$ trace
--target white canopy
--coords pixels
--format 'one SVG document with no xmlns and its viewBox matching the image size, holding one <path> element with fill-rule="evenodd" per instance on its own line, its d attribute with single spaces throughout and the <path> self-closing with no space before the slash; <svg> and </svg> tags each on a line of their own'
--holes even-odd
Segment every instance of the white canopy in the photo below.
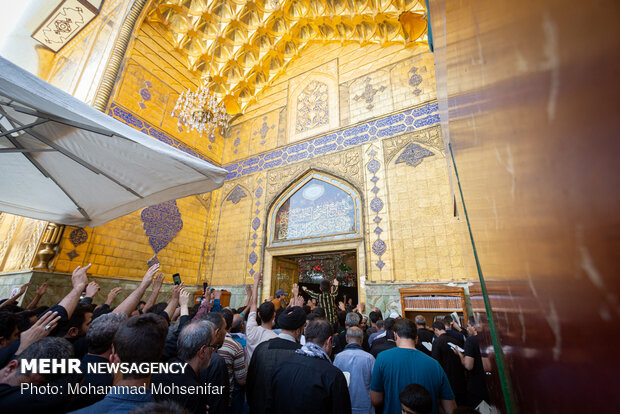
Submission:
<svg viewBox="0 0 620 414">
<path fill-rule="evenodd" d="M 187 196 L 211 191 L 221 187 L 227 171 L 147 136 L 95 109 L 0 57 L 0 211 L 58 223 L 80 226 L 97 226 L 144 207 Z"/>
</svg>

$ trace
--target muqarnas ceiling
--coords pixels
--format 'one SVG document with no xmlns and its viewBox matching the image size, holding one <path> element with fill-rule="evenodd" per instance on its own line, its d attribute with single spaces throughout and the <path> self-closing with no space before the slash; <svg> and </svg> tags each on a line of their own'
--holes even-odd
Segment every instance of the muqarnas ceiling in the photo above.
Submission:
<svg viewBox="0 0 620 414">
<path fill-rule="evenodd" d="M 210 87 L 224 103 L 230 114 L 242 113 L 285 69 L 289 63 L 299 57 L 303 49 L 313 42 L 329 42 L 388 45 L 401 44 L 407 47 L 427 42 L 425 1 L 409 0 L 260 0 L 253 1 L 235 0 L 153 0 L 147 12 L 145 23 L 162 26 L 170 44 L 180 55 L 188 70 L 195 74 L 197 80 Z"/>
</svg>

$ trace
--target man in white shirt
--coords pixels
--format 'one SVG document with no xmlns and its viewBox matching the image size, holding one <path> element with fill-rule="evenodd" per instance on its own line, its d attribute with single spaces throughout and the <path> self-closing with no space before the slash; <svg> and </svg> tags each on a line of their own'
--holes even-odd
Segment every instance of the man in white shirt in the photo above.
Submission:
<svg viewBox="0 0 620 414">
<path fill-rule="evenodd" d="M 257 272 L 254 276 L 254 282 L 252 294 L 250 312 L 248 316 L 246 328 L 246 341 L 247 361 L 251 361 L 252 353 L 260 343 L 277 337 L 277 335 L 272 329 L 275 318 L 275 308 L 272 302 L 263 303 L 258 310 L 261 320 L 261 326 L 257 322 L 257 307 L 258 285 L 262 277 L 262 272 Z"/>
</svg>

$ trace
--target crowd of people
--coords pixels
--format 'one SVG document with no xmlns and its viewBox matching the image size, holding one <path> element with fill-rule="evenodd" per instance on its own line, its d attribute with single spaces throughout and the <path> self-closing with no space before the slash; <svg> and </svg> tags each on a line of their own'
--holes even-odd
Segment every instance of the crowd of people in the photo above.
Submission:
<svg viewBox="0 0 620 414">
<path fill-rule="evenodd" d="M 246 286 L 247 298 L 243 307 L 236 309 L 221 306 L 221 291 L 205 289 L 201 302 L 194 305 L 194 296 L 181 284 L 175 285 L 167 302 L 157 302 L 164 279 L 157 263 L 147 271 L 139 286 L 115 307 L 111 307 L 121 288 L 114 288 L 107 295 L 104 303 L 93 302 L 100 289 L 97 283 L 87 281 L 88 266 L 76 268 L 71 277 L 72 289 L 60 302 L 50 307 L 38 305 L 47 292 L 45 283 L 38 287 L 34 298 L 25 309 L 17 305 L 17 300 L 26 290 L 27 284 L 13 297 L 0 303 L 0 406 L 6 412 L 30 413 L 231 413 L 417 413 L 471 413 L 481 400 L 488 400 L 484 375 L 484 362 L 479 350 L 476 327 L 471 322 L 464 330 L 448 316 L 428 329 L 424 317 L 418 315 L 414 322 L 393 312 L 385 320 L 380 309 L 372 309 L 366 316 L 363 302 L 354 306 L 351 298 L 338 301 L 338 281 L 321 280 L 318 291 L 294 285 L 290 293 L 279 289 L 274 296 L 259 305 L 258 296 L 261 273 L 255 274 L 253 286 Z M 177 363 L 185 368 L 175 373 L 129 372 L 87 372 L 87 364 L 156 363 Z M 35 359 L 67 360 L 71 358 L 81 359 L 82 373 L 28 373 L 20 369 L 20 364 Z M 136 393 L 124 392 L 129 386 L 143 391 Z M 146 302 L 142 300 L 151 284 L 152 290 Z M 180 392 L 179 385 L 196 392 Z"/>
</svg>

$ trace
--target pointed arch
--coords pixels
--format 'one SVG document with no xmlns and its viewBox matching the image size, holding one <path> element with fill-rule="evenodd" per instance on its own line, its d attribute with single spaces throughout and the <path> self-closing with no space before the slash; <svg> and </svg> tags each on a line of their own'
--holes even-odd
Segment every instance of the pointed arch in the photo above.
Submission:
<svg viewBox="0 0 620 414">
<path fill-rule="evenodd" d="M 323 172 L 310 170 L 291 183 L 273 202 L 269 208 L 267 243 L 269 247 L 283 246 L 332 241 L 341 241 L 362 238 L 362 221 L 361 198 L 358 190 L 344 180 Z"/>
</svg>

